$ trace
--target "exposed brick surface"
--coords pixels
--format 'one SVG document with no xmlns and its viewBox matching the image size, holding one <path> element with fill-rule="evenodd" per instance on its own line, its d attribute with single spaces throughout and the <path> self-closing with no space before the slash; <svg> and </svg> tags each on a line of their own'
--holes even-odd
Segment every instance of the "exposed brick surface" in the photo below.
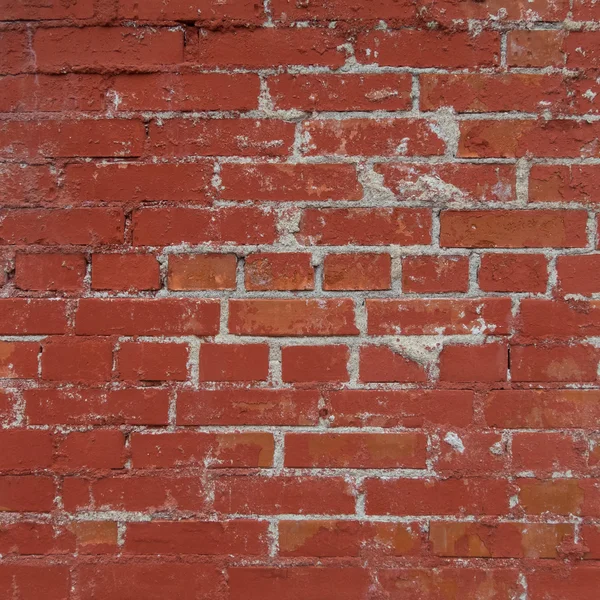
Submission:
<svg viewBox="0 0 600 600">
<path fill-rule="evenodd" d="M 0 600 L 598 600 L 600 580 L 600 0 L 0 0 Z"/>
</svg>

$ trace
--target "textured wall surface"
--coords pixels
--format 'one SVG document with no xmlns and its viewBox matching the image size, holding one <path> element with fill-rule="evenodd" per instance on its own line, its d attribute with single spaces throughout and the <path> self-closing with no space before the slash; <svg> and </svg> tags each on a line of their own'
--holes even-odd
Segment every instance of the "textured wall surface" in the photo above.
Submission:
<svg viewBox="0 0 600 600">
<path fill-rule="evenodd" d="M 600 596 L 600 269 L 596 209 L 600 202 L 600 0 L 13 0 L 0 2 L 0 599 L 25 600 L 597 600 Z"/>
</svg>

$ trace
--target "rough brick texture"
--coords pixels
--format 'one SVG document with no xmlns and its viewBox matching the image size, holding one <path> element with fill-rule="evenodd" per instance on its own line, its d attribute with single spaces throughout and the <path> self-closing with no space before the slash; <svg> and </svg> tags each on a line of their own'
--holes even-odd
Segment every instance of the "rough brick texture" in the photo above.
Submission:
<svg viewBox="0 0 600 600">
<path fill-rule="evenodd" d="M 0 600 L 597 600 L 600 596 L 600 138 L 600 0 L 0 0 Z"/>
</svg>

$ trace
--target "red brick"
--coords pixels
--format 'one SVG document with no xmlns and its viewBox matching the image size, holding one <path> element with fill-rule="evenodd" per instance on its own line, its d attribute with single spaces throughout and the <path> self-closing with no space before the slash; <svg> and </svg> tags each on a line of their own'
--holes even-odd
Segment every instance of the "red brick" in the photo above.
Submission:
<svg viewBox="0 0 600 600">
<path fill-rule="evenodd" d="M 417 555 L 422 547 L 418 525 L 398 523 L 339 520 L 297 520 L 289 521 L 281 520 L 279 524 L 279 552 L 281 556 L 305 557 L 309 556 L 324 557 L 360 557 L 366 549 L 381 555 L 406 556 Z"/>
<path fill-rule="evenodd" d="M 127 554 L 168 555 L 224 555 L 229 554 L 253 556 L 267 556 L 267 521 L 254 522 L 249 520 L 232 520 L 221 522 L 195 521 L 174 522 L 170 521 L 159 521 L 148 523 L 128 523 L 124 549 Z"/>
<path fill-rule="evenodd" d="M 3 450 L 0 460 L 0 468 L 1 472 L 10 471 L 34 471 L 50 467 L 52 463 L 53 447 L 51 433 L 47 431 L 16 429 L 0 430 L 0 445 Z"/>
<path fill-rule="evenodd" d="M 236 277 L 237 259 L 234 254 L 209 254 L 177 255 L 173 254 L 169 256 L 168 287 L 172 290 L 223 290 L 236 288 Z"/>
<path fill-rule="evenodd" d="M 441 216 L 441 225 L 440 244 L 444 247 L 483 248 L 491 247 L 506 248 L 569 247 L 583 247 L 587 245 L 587 212 L 581 211 L 532 210 L 509 211 L 444 211 Z"/>
<path fill-rule="evenodd" d="M 119 110 L 169 111 L 250 110 L 258 108 L 258 100 L 260 84 L 258 76 L 253 74 L 207 73 L 164 73 L 156 74 L 139 74 L 117 75 L 110 87 L 119 98 Z"/>
<path fill-rule="evenodd" d="M 94 430 L 82 432 L 72 432 L 65 436 L 57 446 L 54 464 L 55 468 L 71 471 L 82 469 L 119 469 L 125 467 L 125 438 L 122 432 L 117 430 Z"/>
<path fill-rule="evenodd" d="M 357 567 L 230 567 L 228 571 L 230 594 L 231 599 L 262 600 L 277 600 L 284 598 L 291 600 L 319 600 L 323 598 L 342 597 L 346 600 L 361 600 L 367 596 L 371 583 L 368 571 Z"/>
<path fill-rule="evenodd" d="M 575 566 L 564 571 L 548 570 L 537 570 L 527 575 L 529 600 L 562 600 L 571 596 L 575 597 L 579 600 L 593 600 L 597 597 L 598 587 L 600 583 L 600 569 L 596 567 Z"/>
<path fill-rule="evenodd" d="M 33 65 L 33 57 L 30 50 L 29 37 L 27 31 L 9 30 L 0 31 L 0 45 L 2 48 L 2 52 L 0 56 L 0 74 L 16 74 L 30 70 Z"/>
<path fill-rule="evenodd" d="M 1 298 L 0 303 L 0 335 L 16 335 L 57 334 L 66 333 L 68 326 L 66 315 L 66 304 L 63 300 L 48 299 L 50 300 L 18 298 Z"/>
<path fill-rule="evenodd" d="M 21 121 L 7 121 L 0 125 L 0 157 L 5 158 L 34 161 L 49 157 L 133 157 L 142 155 L 144 135 L 144 127 L 142 121 L 114 119 L 110 120 L 69 120 Z"/>
<path fill-rule="evenodd" d="M 0 425 L 5 426 L 10 423 L 14 423 L 15 419 L 15 414 L 16 404 L 14 395 L 10 394 L 3 390 L 0 390 Z"/>
<path fill-rule="evenodd" d="M 592 301 L 569 302 L 527 298 L 523 300 L 521 304 L 518 330 L 523 336 L 544 339 L 570 339 L 580 337 L 586 337 L 599 335 L 600 329 L 600 303 Z"/>
<path fill-rule="evenodd" d="M 115 27 L 88 27 L 84 28 L 62 28 L 38 29 L 33 36 L 33 50 L 37 58 L 37 66 L 40 71 L 50 72 L 79 71 L 95 71 L 100 72 L 150 68 L 168 64 L 176 64 L 183 61 L 184 41 L 182 31 L 162 29 Z"/>
<path fill-rule="evenodd" d="M 517 569 L 503 568 L 444 567 L 440 568 L 410 568 L 379 570 L 378 579 L 382 588 L 395 600 L 412 597 L 435 598 L 454 600 L 478 600 L 487 594 L 491 600 L 502 600 L 506 598 L 518 597 L 522 590 Z"/>
<path fill-rule="evenodd" d="M 358 330 L 355 324 L 354 301 L 349 299 L 242 299 L 231 299 L 229 303 L 229 332 L 238 335 L 285 336 L 299 336 L 358 335 Z"/>
<path fill-rule="evenodd" d="M 115 390 L 93 389 L 35 389 L 23 390 L 26 402 L 25 415 L 30 425 L 119 425 L 123 424 L 138 425 L 166 425 L 168 421 L 169 395 L 167 390 L 149 389 L 121 389 Z"/>
<path fill-rule="evenodd" d="M 600 359 L 600 351 L 592 346 L 583 345 L 555 346 L 511 346 L 511 379 L 516 382 L 525 381 L 541 382 L 554 381 L 576 382 L 597 381 L 598 363 Z"/>
<path fill-rule="evenodd" d="M 431 522 L 429 537 L 435 555 L 446 557 L 519 558 L 558 558 L 558 548 L 565 538 L 574 534 L 573 524 L 517 523 L 500 523 L 493 525 L 459 522 Z"/>
<path fill-rule="evenodd" d="M 372 31 L 360 35 L 356 44 L 356 55 L 359 62 L 365 64 L 373 63 L 384 66 L 424 68 L 446 68 L 491 67 L 500 63 L 500 39 L 498 33 L 486 31 L 475 37 L 466 32 L 435 32 L 426 28 L 421 30 Z"/>
<path fill-rule="evenodd" d="M 600 124 L 593 122 L 566 120 L 469 120 L 460 122 L 460 137 L 457 156 L 465 158 L 506 158 L 531 156 L 546 158 L 566 157 L 581 158 L 597 158 L 600 153 L 600 147 L 596 148 L 596 140 L 600 135 Z"/>
<path fill-rule="evenodd" d="M 384 346 L 374 346 L 370 345 L 361 347 L 359 357 L 359 381 L 370 383 L 376 382 L 401 383 L 427 382 L 427 372 L 423 365 L 402 355 L 402 347 L 397 350 Z"/>
<path fill-rule="evenodd" d="M 100 111 L 105 109 L 104 84 L 102 77 L 98 75 L 80 75 L 66 74 L 64 75 L 20 75 L 13 77 L 7 77 L 0 79 L 0 111 L 5 112 L 64 112 L 73 110 L 82 111 Z"/>
<path fill-rule="evenodd" d="M 83 555 L 90 554 L 113 554 L 117 550 L 118 536 L 118 524 L 113 521 L 76 521 L 71 523 L 68 527 L 69 532 L 75 539 L 77 549 L 79 553 Z"/>
<path fill-rule="evenodd" d="M 568 96 L 564 78 L 560 75 L 512 74 L 426 74 L 421 76 L 421 91 L 420 98 L 422 110 L 429 111 L 451 106 L 455 111 L 463 113 L 482 113 L 515 111 L 535 113 L 543 113 L 550 105 L 555 109 L 566 109 L 569 105 L 570 100 Z M 510 32 L 519 34 L 525 32 Z"/>
<path fill-rule="evenodd" d="M 224 119 L 169 119 L 159 122 L 152 122 L 149 127 L 149 151 L 154 155 L 162 157 L 212 156 L 288 156 L 293 142 L 295 128 L 294 124 L 276 120 Z"/>
<path fill-rule="evenodd" d="M 274 67 L 282 65 L 309 65 L 338 68 L 345 63 L 345 53 L 339 46 L 345 43 L 344 38 L 336 31 L 329 29 L 289 28 L 261 28 L 253 30 L 240 28 L 230 32 L 208 31 L 200 31 L 198 65 L 205 67 L 217 67 L 228 68 L 241 67 L 255 69 Z"/>
<path fill-rule="evenodd" d="M 336 291 L 341 290 L 387 290 L 391 288 L 391 258 L 389 254 L 378 254 L 367 253 L 363 254 L 331 254 L 326 256 L 323 262 L 323 289 Z"/>
<path fill-rule="evenodd" d="M 508 328 L 511 315 L 511 304 L 509 298 L 477 299 L 419 299 L 403 300 L 367 299 L 368 334 L 373 335 L 445 335 L 482 333 L 500 335 L 508 333 Z"/>
<path fill-rule="evenodd" d="M 200 381 L 235 381 L 254 382 L 267 380 L 269 371 L 269 348 L 267 344 L 215 344 L 207 343 L 201 345 L 199 368 Z"/>
<path fill-rule="evenodd" d="M 147 201 L 160 201 L 187 202 L 201 205 L 208 204 L 212 201 L 210 188 L 213 169 L 212 164 L 200 163 L 172 164 L 166 163 L 149 164 L 143 163 L 69 164 L 66 168 L 62 197 L 65 202 L 81 203 L 83 201 L 98 203 L 104 202 L 111 203 L 136 204 Z"/>
<path fill-rule="evenodd" d="M 303 213 L 300 223 L 300 231 L 295 236 L 302 245 L 376 245 L 380 246 L 395 245 L 407 246 L 431 243 L 431 212 L 426 209 L 388 208 L 359 208 L 329 209 L 307 208 Z"/>
<path fill-rule="evenodd" d="M 561 292 L 565 294 L 576 294 L 589 295 L 600 292 L 600 254 L 598 255 L 576 256 L 561 256 L 557 257 L 556 267 L 558 278 L 558 285 Z"/>
<path fill-rule="evenodd" d="M 322 346 L 287 346 L 282 348 L 282 378 L 284 382 L 340 382 L 349 380 L 348 367 L 349 351 L 347 346 L 339 345 L 324 345 Z"/>
<path fill-rule="evenodd" d="M 69 19 L 87 19 L 94 16 L 94 4 L 93 0 L 79 0 L 73 3 L 65 3 L 58 0 L 50 0 L 42 3 L 19 0 L 0 0 L 0 10 L 2 13 L 2 19 L 8 21 L 14 21 L 29 20 L 33 21 L 42 20 Z"/>
<path fill-rule="evenodd" d="M 50 512 L 54 509 L 55 483 L 51 477 L 42 475 L 29 475 L 11 476 L 5 475 L 0 478 L 0 501 L 1 511 L 24 512 Z"/>
<path fill-rule="evenodd" d="M 327 411 L 333 418 L 331 426 L 350 427 L 422 427 L 432 423 L 452 426 L 463 427 L 471 423 L 473 416 L 473 395 L 471 391 L 435 390 L 398 390 L 394 391 L 378 390 L 343 390 L 327 393 L 326 398 Z"/>
<path fill-rule="evenodd" d="M 74 570 L 77 583 L 76 590 L 78 600 L 127 600 L 133 590 L 146 600 L 159 600 L 169 597 L 175 597 L 179 600 L 196 600 L 200 598 L 217 598 L 223 583 L 223 576 L 218 566 L 207 564 L 172 562 L 155 559 L 138 563 L 130 561 L 119 563 L 79 563 Z"/>
<path fill-rule="evenodd" d="M 188 369 L 187 365 L 189 353 L 188 344 L 174 343 L 120 342 L 117 354 L 117 368 L 119 379 L 127 381 L 185 381 L 188 377 Z"/>
<path fill-rule="evenodd" d="M 106 208 L 76 208 L 60 210 L 28 209 L 16 210 L 0 210 L 0 244 L 23 245 L 88 245 L 95 246 L 114 243 L 122 243 L 124 232 L 124 216 L 121 210 Z"/>
<path fill-rule="evenodd" d="M 51 555 L 64 554 L 75 550 L 74 540 L 66 530 L 59 530 L 49 523 L 40 523 L 25 521 L 6 523 L 0 526 L 0 550 L 3 555 Z M 0 572 L 0 582 L 3 576 Z"/>
<path fill-rule="evenodd" d="M 38 358 L 40 350 L 40 344 L 37 342 L 18 342 L 0 341 L 0 378 L 37 378 L 38 370 Z"/>
<path fill-rule="evenodd" d="M 224 163 L 221 168 L 221 196 L 223 200 L 243 201 L 247 200 L 258 201 L 314 201 L 337 200 L 360 200 L 363 195 L 362 186 L 358 183 L 356 169 L 352 164 L 270 164 Z"/>
<path fill-rule="evenodd" d="M 44 340 L 42 347 L 41 369 L 42 379 L 50 381 L 77 382 L 105 382 L 111 380 L 113 356 L 113 342 L 107 339 L 72 336 L 64 337 L 60 336 Z"/>
<path fill-rule="evenodd" d="M 559 433 L 515 432 L 512 437 L 512 468 L 519 471 L 533 471 L 537 474 L 544 472 L 549 473 L 568 470 L 581 471 L 585 468 L 587 444 L 581 437 L 576 437 Z"/>
<path fill-rule="evenodd" d="M 507 62 L 509 66 L 526 67 L 536 67 L 565 66 L 565 57 L 562 51 L 566 32 L 554 30 L 519 30 L 509 32 L 507 39 Z"/>
<path fill-rule="evenodd" d="M 160 275 L 159 264 L 155 256 L 148 254 L 93 254 L 92 259 L 92 270 L 91 287 L 95 290 L 130 291 L 155 290 L 160 289 Z"/>
<path fill-rule="evenodd" d="M 84 255 L 78 254 L 17 254 L 16 261 L 15 286 L 24 290 L 55 291 L 66 291 L 71 292 L 82 291 L 84 278 L 86 273 L 86 260 Z"/>
<path fill-rule="evenodd" d="M 600 513 L 600 500 L 597 493 L 598 485 L 598 480 L 592 479 L 570 479 L 572 478 L 543 480 L 536 478 L 522 478 L 515 481 L 519 489 L 519 505 L 526 514 L 535 515 L 547 514 L 585 516 L 598 517 Z"/>
<path fill-rule="evenodd" d="M 484 409 L 486 423 L 491 427 L 514 429 L 528 428 L 543 429 L 584 428 L 593 427 L 600 415 L 600 390 L 575 389 L 557 390 L 499 390 L 491 392 L 485 400 Z"/>
<path fill-rule="evenodd" d="M 215 479 L 214 509 L 220 513 L 243 514 L 354 514 L 355 500 L 348 483 L 340 477 L 286 477 L 226 476 Z"/>
<path fill-rule="evenodd" d="M 287 291 L 310 290 L 314 289 L 314 270 L 311 262 L 312 256 L 307 253 L 257 253 L 246 256 L 244 265 L 245 273 L 245 286 L 247 290 L 256 291 L 276 290 Z"/>
<path fill-rule="evenodd" d="M 547 287 L 548 279 L 548 268 L 546 256 L 539 254 L 487 254 L 482 256 L 478 276 L 480 289 L 487 292 L 531 292 L 544 293 Z"/>
<path fill-rule="evenodd" d="M 445 345 L 440 354 L 440 380 L 452 382 L 474 382 L 472 383 L 506 381 L 508 369 L 508 346 L 504 343 L 490 343 L 483 345 Z"/>
<path fill-rule="evenodd" d="M 40 598 L 47 600 L 64 600 L 70 593 L 70 573 L 67 565 L 53 564 L 41 562 L 27 563 L 7 562 L 0 566 L 0 593 L 6 598 L 12 596 L 21 600 L 36 600 Z"/>
<path fill-rule="evenodd" d="M 221 208 L 216 210 L 184 208 L 149 208 L 134 212 L 133 223 L 133 239 L 134 245 L 166 246 L 184 243 L 193 244 L 211 243 L 256 244 L 266 244 L 273 243 L 276 237 L 275 222 L 273 214 L 261 209 L 249 208 Z"/>
<path fill-rule="evenodd" d="M 597 42 L 597 37 L 590 31 L 573 31 L 564 37 L 564 42 L 561 49 L 566 57 L 566 67 L 573 69 L 597 69 L 600 65 L 600 49 Z"/>
<path fill-rule="evenodd" d="M 600 528 L 594 524 L 590 524 L 588 525 L 582 525 L 580 532 L 582 544 L 587 548 L 584 558 L 589 559 L 597 559 L 600 555 Z"/>
<path fill-rule="evenodd" d="M 176 477 L 165 475 L 150 476 L 146 475 L 131 475 L 124 477 L 113 476 L 90 480 L 75 477 L 65 478 L 63 485 L 63 501 L 67 512 L 75 512 L 81 510 L 90 510 L 93 506 L 98 510 L 122 510 L 131 511 L 162 512 L 166 510 L 201 510 L 205 503 L 203 485 L 197 477 Z"/>
<path fill-rule="evenodd" d="M 346 75 L 328 74 L 301 75 L 285 74 L 268 79 L 268 85 L 275 108 L 283 110 L 296 109 L 308 111 L 334 111 L 409 110 L 411 106 L 411 92 L 412 78 L 407 74 L 385 74 L 350 74 Z"/>
<path fill-rule="evenodd" d="M 360 119 L 347 119 L 343 120 L 326 119 L 303 122 L 301 135 L 306 138 L 302 151 L 308 156 L 323 155 L 341 155 L 345 156 L 358 155 L 401 156 L 432 156 L 444 154 L 446 146 L 444 140 L 427 121 L 411 119 L 380 119 L 376 120 Z"/>
<path fill-rule="evenodd" d="M 160 435 L 153 435 L 133 433 L 131 439 L 132 466 L 137 469 L 163 469 L 192 467 L 219 468 L 272 467 L 274 444 L 272 434 L 264 433 L 204 433 L 183 431 L 174 433 L 167 433 Z"/>
<path fill-rule="evenodd" d="M 574 0 L 573 5 L 573 19 L 579 21 L 591 21 L 600 20 L 600 6 L 596 3 L 591 2 L 588 0 Z"/>
<path fill-rule="evenodd" d="M 594 204 L 600 200 L 596 192 L 597 188 L 600 183 L 600 169 L 595 165 L 533 165 L 530 172 L 529 187 L 529 201 L 534 202 L 573 202 Z"/>
<path fill-rule="evenodd" d="M 7 164 L 1 164 L 0 169 L 0 203 L 5 207 L 20 207 L 40 205 L 47 203 L 55 203 L 57 194 L 57 184 L 56 175 L 46 166 L 42 166 Z"/>
<path fill-rule="evenodd" d="M 466 477 L 489 475 L 505 471 L 508 465 L 509 458 L 506 445 L 500 434 L 487 431 L 451 431 L 440 432 L 439 453 L 435 462 L 435 468 L 438 473 L 455 477 L 459 476 Z"/>
<path fill-rule="evenodd" d="M 435 3 L 427 2 L 422 2 L 421 15 L 426 22 L 432 20 L 445 25 L 455 25 L 457 21 L 481 20 L 486 21 L 491 18 L 495 21 L 501 21 L 508 20 L 532 22 L 541 21 L 562 21 L 567 15 L 570 3 L 566 0 L 559 0 L 555 2 L 547 2 L 547 0 L 488 0 L 483 4 L 475 2 L 456 2 L 452 0 L 441 0 Z"/>
<path fill-rule="evenodd" d="M 359 433 L 309 433 L 287 434 L 285 438 L 285 466 L 299 468 L 356 468 L 361 469 L 426 468 L 427 438 L 422 434 L 410 432 L 406 433 L 363 434 Z"/>
<path fill-rule="evenodd" d="M 176 299 L 168 298 L 163 299 L 121 298 L 117 299 L 89 298 L 80 300 L 75 318 L 77 335 L 86 335 L 214 335 L 218 332 L 220 307 L 217 300 Z"/>
<path fill-rule="evenodd" d="M 508 165 L 458 163 L 423 164 L 411 163 L 384 163 L 375 165 L 375 171 L 383 175 L 385 186 L 391 189 L 399 200 L 418 200 L 426 202 L 445 200 L 452 201 L 468 201 L 485 202 L 489 201 L 504 202 L 513 201 L 516 197 L 516 176 L 514 166 Z"/>
<path fill-rule="evenodd" d="M 264 426 L 301 425 L 317 425 L 319 417 L 318 405 L 320 394 L 314 390 L 233 388 L 229 389 L 190 391 L 182 391 L 178 393 L 178 404 L 177 423 L 181 425 L 260 425 Z"/>
<path fill-rule="evenodd" d="M 402 259 L 402 288 L 405 293 L 436 293 L 467 292 L 469 285 L 469 258 L 462 256 L 407 256 Z"/>
<path fill-rule="evenodd" d="M 372 515 L 384 515 L 389 514 L 402 516 L 411 515 L 501 515 L 508 512 L 509 504 L 508 481 L 500 479 L 488 479 L 466 478 L 441 480 L 425 479 L 367 479 L 364 484 L 366 495 L 366 513 Z"/>
<path fill-rule="evenodd" d="M 331 0 L 327 2 L 321 2 L 316 5 L 299 3 L 292 0 L 274 0 L 272 7 L 274 16 L 279 21 L 287 22 L 302 21 L 358 21 L 370 23 L 381 20 L 390 21 L 396 25 L 410 25 L 416 22 L 416 8 L 411 0 L 377 0 L 367 3 L 356 0 Z"/>
<path fill-rule="evenodd" d="M 192 5 L 186 0 L 170 0 L 166 3 L 162 0 L 147 0 L 142 4 L 134 0 L 118 0 L 118 17 L 125 19 L 159 21 L 163 20 L 172 21 L 178 20 L 185 21 L 217 21 L 224 20 L 237 23 L 261 23 L 264 19 L 263 8 L 261 4 L 252 0 L 247 0 L 225 3 L 213 0 L 203 0 Z"/>
</svg>

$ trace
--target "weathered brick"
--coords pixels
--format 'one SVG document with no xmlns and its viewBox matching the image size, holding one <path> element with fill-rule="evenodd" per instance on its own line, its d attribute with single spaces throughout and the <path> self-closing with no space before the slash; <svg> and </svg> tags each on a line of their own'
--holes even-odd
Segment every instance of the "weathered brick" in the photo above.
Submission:
<svg viewBox="0 0 600 600">
<path fill-rule="evenodd" d="M 508 333 L 511 304 L 508 298 L 478 299 L 420 299 L 402 300 L 370 299 L 366 300 L 369 335 L 408 335 L 471 334 L 484 333 L 500 335 Z"/>
<path fill-rule="evenodd" d="M 256 291 L 278 290 L 283 291 L 289 291 L 310 290 L 314 289 L 314 271 L 311 261 L 311 255 L 307 253 L 255 253 L 246 257 L 244 262 L 245 276 L 245 286 L 247 290 Z"/>
<path fill-rule="evenodd" d="M 342 75 L 333 74 L 301 75 L 285 74 L 268 79 L 268 86 L 276 108 L 284 110 L 294 109 L 316 111 L 342 111 L 397 110 L 409 110 L 411 105 L 411 77 L 407 74 L 391 74 Z"/>
<path fill-rule="evenodd" d="M 444 211 L 441 216 L 440 244 L 444 247 L 483 248 L 489 247 L 506 248 L 529 248 L 552 247 L 578 248 L 587 245 L 587 213 L 582 211 L 523 210 L 521 211 Z"/>
<path fill-rule="evenodd" d="M 355 324 L 354 301 L 347 299 L 304 300 L 298 299 L 281 300 L 275 299 L 234 299 L 229 301 L 229 331 L 237 335 L 288 336 L 298 336 L 311 335 L 315 336 L 342 335 L 352 336 L 359 334 Z"/>
<path fill-rule="evenodd" d="M 500 39 L 498 33 L 486 31 L 474 38 L 465 32 L 452 32 L 402 29 L 402 30 L 368 32 L 360 35 L 357 42 L 356 54 L 359 62 L 365 64 L 373 63 L 382 66 L 426 68 L 449 68 L 490 67 L 500 63 Z"/>
<path fill-rule="evenodd" d="M 33 50 L 37 58 L 37 67 L 44 72 L 85 71 L 94 71 L 99 72 L 124 70 L 136 70 L 142 67 L 151 68 L 166 64 L 176 64 L 183 61 L 184 39 L 181 31 L 163 29 L 112 27 L 60 28 L 38 29 L 33 38 Z"/>
<path fill-rule="evenodd" d="M 169 256 L 168 279 L 168 287 L 172 290 L 213 290 L 236 289 L 236 277 L 237 257 L 232 254 L 195 254 L 193 255 L 173 255 Z"/>
<path fill-rule="evenodd" d="M 351 165 L 317 164 L 249 164 L 225 163 L 221 169 L 221 198 L 225 200 L 242 201 L 309 201 L 332 200 L 360 200 L 363 194 L 362 187 L 358 182 L 355 167 Z"/>
<path fill-rule="evenodd" d="M 429 210 L 423 209 L 393 208 L 371 208 L 325 209 L 309 208 L 304 211 L 300 224 L 300 232 L 295 236 L 302 245 L 329 245 L 334 246 L 355 245 L 411 245 L 428 244 L 431 240 L 431 214 Z"/>
<path fill-rule="evenodd" d="M 304 153 L 309 156 L 322 155 L 339 155 L 343 156 L 362 155 L 389 156 L 432 156 L 444 154 L 445 142 L 436 130 L 427 121 L 410 119 L 381 119 L 376 121 L 364 119 L 326 120 L 306 121 L 302 127 L 302 134 L 307 140 L 303 146 Z"/>
</svg>

